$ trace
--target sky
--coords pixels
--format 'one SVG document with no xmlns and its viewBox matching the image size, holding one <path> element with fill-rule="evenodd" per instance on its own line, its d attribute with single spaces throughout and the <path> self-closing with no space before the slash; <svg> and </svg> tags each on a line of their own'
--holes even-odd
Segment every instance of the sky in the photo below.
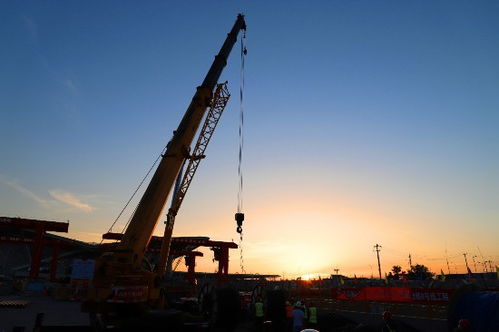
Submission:
<svg viewBox="0 0 499 332">
<path fill-rule="evenodd" d="M 70 222 L 68 237 L 99 242 L 177 127 L 184 112 L 240 11 L 247 16 L 244 104 L 243 211 L 246 217 L 241 250 L 231 251 L 230 272 L 271 273 L 290 278 L 305 275 L 330 275 L 336 267 L 343 275 L 369 276 L 378 272 L 374 244 L 382 245 L 380 255 L 383 274 L 397 263 L 407 270 L 409 253 L 413 264 L 425 264 L 434 272 L 465 272 L 464 252 L 470 263 L 488 261 L 499 264 L 499 3 L 492 1 L 153 1 L 3 1 L 0 5 L 0 215 Z M 234 219 L 237 206 L 239 92 L 241 63 L 237 44 L 219 81 L 228 81 L 232 96 L 175 222 L 174 236 L 208 236 L 214 240 L 239 242 Z M 211 251 L 203 250 L 205 257 L 197 260 L 197 270 L 213 272 L 216 268 Z M 121 231 L 136 203 L 137 198 L 112 230 Z M 155 234 L 163 233 L 161 221 Z"/>
</svg>

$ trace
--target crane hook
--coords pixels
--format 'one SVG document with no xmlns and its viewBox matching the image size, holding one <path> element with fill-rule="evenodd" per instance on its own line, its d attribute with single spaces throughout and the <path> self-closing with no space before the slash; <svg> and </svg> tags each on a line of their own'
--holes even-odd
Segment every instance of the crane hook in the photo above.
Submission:
<svg viewBox="0 0 499 332">
<path fill-rule="evenodd" d="M 236 229 L 238 233 L 242 233 L 242 227 L 244 219 L 244 213 L 241 213 L 239 212 L 235 214 L 235 219 L 237 223 L 237 229 Z"/>
</svg>

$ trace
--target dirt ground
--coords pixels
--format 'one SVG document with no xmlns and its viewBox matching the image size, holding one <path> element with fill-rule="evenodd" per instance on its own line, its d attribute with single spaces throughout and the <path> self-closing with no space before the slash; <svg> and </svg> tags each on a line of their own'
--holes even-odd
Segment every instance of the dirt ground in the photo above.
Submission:
<svg viewBox="0 0 499 332">
<path fill-rule="evenodd" d="M 31 331 L 34 326 L 37 314 L 44 313 L 43 325 L 79 326 L 89 325 L 89 319 L 87 314 L 80 312 L 80 302 L 72 301 L 66 301 L 56 300 L 46 296 L 33 297 L 21 296 L 5 296 L 0 298 L 0 301 L 13 300 L 18 300 L 27 301 L 30 303 L 24 308 L 0 307 L 0 332 L 10 332 L 15 327 L 25 327 L 27 331 Z"/>
</svg>

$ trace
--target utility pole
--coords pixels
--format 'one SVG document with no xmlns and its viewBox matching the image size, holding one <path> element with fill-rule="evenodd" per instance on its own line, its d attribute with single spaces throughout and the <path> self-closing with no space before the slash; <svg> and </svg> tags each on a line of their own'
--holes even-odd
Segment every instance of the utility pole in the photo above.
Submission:
<svg viewBox="0 0 499 332">
<path fill-rule="evenodd" d="M 487 268 L 486 264 L 485 259 L 478 245 L 477 248 L 480 254 L 482 260 L 481 264 L 483 265 L 484 271 L 484 272 L 488 272 L 487 269 Z"/>
<path fill-rule="evenodd" d="M 479 272 L 477 270 L 477 269 L 475 257 L 476 258 L 478 257 L 475 255 L 473 255 L 472 258 L 474 266 L 475 273 Z"/>
<path fill-rule="evenodd" d="M 408 257 L 409 261 L 409 269 L 413 268 L 412 267 L 412 260 L 410 252 Z"/>
<path fill-rule="evenodd" d="M 379 274 L 379 278 L 382 279 L 381 270 L 380 262 L 379 251 L 381 250 L 381 246 L 378 244 L 377 243 L 374 247 L 375 252 L 376 250 L 377 258 Z"/>
<path fill-rule="evenodd" d="M 489 263 L 489 266 L 490 270 L 488 271 L 492 272 L 492 264 L 491 266 L 492 261 L 490 260 L 486 261 L 485 262 L 485 263 Z"/>
<path fill-rule="evenodd" d="M 469 270 L 469 269 L 467 258 L 467 254 L 469 253 L 463 253 L 464 258 L 467 271 Z"/>
<path fill-rule="evenodd" d="M 450 266 L 449 263 L 447 249 L 445 249 L 446 261 L 448 270 L 448 274 L 451 274 Z"/>
<path fill-rule="evenodd" d="M 481 263 L 483 267 L 483 271 L 481 271 L 486 273 L 488 272 L 487 267 L 487 261 L 482 261 L 484 262 L 479 262 Z"/>
</svg>

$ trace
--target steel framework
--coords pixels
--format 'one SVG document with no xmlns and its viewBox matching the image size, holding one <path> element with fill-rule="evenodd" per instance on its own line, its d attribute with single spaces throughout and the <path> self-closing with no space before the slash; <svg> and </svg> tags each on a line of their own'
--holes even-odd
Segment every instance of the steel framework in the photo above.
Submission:
<svg viewBox="0 0 499 332">
<path fill-rule="evenodd" d="M 164 234 L 163 238 L 165 239 L 161 249 L 160 255 L 156 269 L 160 274 L 165 271 L 168 257 L 168 253 L 171 237 L 176 216 L 194 176 L 201 160 L 205 157 L 204 153 L 212 137 L 221 116 L 230 98 L 230 94 L 227 88 L 227 82 L 217 84 L 210 103 L 209 109 L 202 128 L 200 132 L 192 154 L 186 151 L 188 161 L 186 169 L 181 181 L 178 187 L 173 194 L 172 203 L 168 211 Z"/>
<path fill-rule="evenodd" d="M 212 137 L 221 116 L 227 104 L 230 97 L 230 94 L 227 88 L 227 82 L 223 82 L 225 83 L 217 84 L 211 104 L 203 126 L 198 137 L 193 153 L 189 156 L 189 160 L 183 177 L 178 189 L 174 194 L 172 205 L 168 211 L 167 218 L 167 224 L 174 223 L 174 219 L 181 205 L 194 176 L 201 160 L 205 157 L 204 153 Z"/>
</svg>

